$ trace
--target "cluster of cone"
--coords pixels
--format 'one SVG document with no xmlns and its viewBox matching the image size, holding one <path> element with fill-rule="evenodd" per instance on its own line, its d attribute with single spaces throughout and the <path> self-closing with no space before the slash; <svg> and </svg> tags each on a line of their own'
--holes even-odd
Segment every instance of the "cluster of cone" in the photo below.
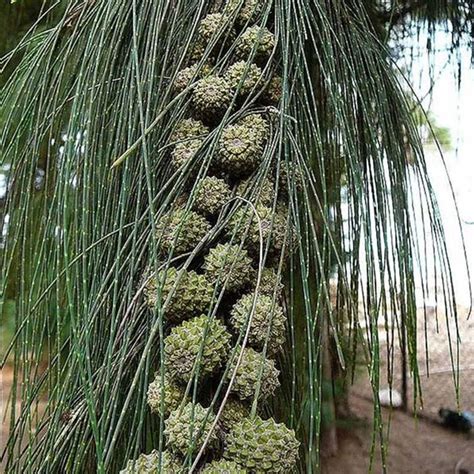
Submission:
<svg viewBox="0 0 474 474">
<path fill-rule="evenodd" d="M 274 183 L 270 178 L 259 188 L 255 210 L 242 205 L 229 217 L 221 241 L 206 251 L 194 267 L 180 268 L 169 267 L 151 276 L 147 271 L 145 292 L 147 304 L 152 310 L 162 309 L 166 328 L 164 343 L 164 371 L 156 374 L 148 389 L 147 400 L 152 413 L 164 417 L 166 450 L 160 454 L 156 450 L 128 463 L 122 473 L 182 472 L 184 459 L 203 449 L 204 454 L 197 470 L 203 473 L 277 473 L 295 471 L 300 446 L 293 430 L 271 418 L 265 420 L 250 411 L 255 399 L 259 407 L 274 394 L 280 383 L 275 358 L 285 342 L 287 320 L 281 305 L 283 286 L 276 267 L 287 244 L 287 205 L 281 200 L 276 204 Z M 262 70 L 270 59 L 275 46 L 274 35 L 268 28 L 252 24 L 262 15 L 261 3 L 256 0 L 229 0 L 221 12 L 208 14 L 201 22 L 190 65 L 179 73 L 174 83 L 176 94 L 189 89 L 192 115 L 177 124 L 170 138 L 174 145 L 169 159 L 175 171 L 190 170 L 212 128 L 217 126 L 233 103 L 238 104 L 251 94 L 257 94 L 259 107 L 278 102 L 280 94 L 279 77 L 264 78 Z M 234 196 L 247 196 L 254 191 L 249 177 L 261 163 L 270 132 L 269 117 L 264 113 L 249 113 L 238 121 L 222 128 L 209 173 L 197 182 L 197 173 L 188 173 L 194 185 L 191 207 L 183 205 L 175 207 L 158 222 L 156 232 L 161 254 L 177 256 L 193 251 L 209 232 L 226 204 Z M 239 30 L 232 62 L 222 75 L 212 72 L 212 65 L 198 68 L 196 63 L 205 51 L 222 47 L 222 40 L 214 46 L 214 39 L 222 30 L 226 41 L 233 42 Z M 261 272 L 257 271 L 262 237 L 265 245 L 266 265 Z M 216 422 L 216 414 L 223 401 L 223 394 L 230 385 L 230 393 Z M 284 170 L 279 175 L 284 189 L 286 177 Z M 216 398 L 215 393 L 222 379 L 225 383 Z M 213 400 L 211 407 L 204 408 Z"/>
</svg>

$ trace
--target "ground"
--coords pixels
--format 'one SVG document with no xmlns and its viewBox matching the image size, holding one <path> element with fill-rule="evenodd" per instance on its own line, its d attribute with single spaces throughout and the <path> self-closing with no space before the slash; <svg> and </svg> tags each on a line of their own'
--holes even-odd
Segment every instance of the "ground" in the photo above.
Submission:
<svg viewBox="0 0 474 474">
<path fill-rule="evenodd" d="M 387 471 L 391 474 L 443 474 L 447 473 L 460 474 L 474 473 L 474 435 L 469 436 L 452 432 L 430 421 L 420 419 L 416 420 L 411 416 L 401 411 L 395 410 L 391 412 L 391 423 L 388 453 Z M 339 430 L 339 451 L 337 456 L 326 460 L 324 474 L 352 474 L 367 473 L 369 464 L 371 441 L 371 424 L 372 404 L 370 400 L 357 396 L 351 396 L 351 409 L 354 415 L 366 422 L 345 430 Z M 373 473 L 382 473 L 380 456 L 376 457 Z M 388 419 L 390 411 L 384 409 L 384 418 Z"/>
</svg>

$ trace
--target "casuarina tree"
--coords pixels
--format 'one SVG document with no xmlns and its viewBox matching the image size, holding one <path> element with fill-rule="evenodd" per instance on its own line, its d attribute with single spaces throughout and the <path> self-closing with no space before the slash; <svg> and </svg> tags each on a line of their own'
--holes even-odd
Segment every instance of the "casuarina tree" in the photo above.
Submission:
<svg viewBox="0 0 474 474">
<path fill-rule="evenodd" d="M 377 394 L 381 369 L 377 322 L 388 309 L 405 325 L 411 369 L 418 388 L 415 274 L 437 273 L 450 316 L 457 317 L 442 227 L 409 97 L 383 41 L 393 28 L 407 29 L 414 20 L 435 24 L 435 16 L 454 23 L 459 39 L 473 14 L 468 2 L 396 2 L 285 0 L 69 1 L 48 30 L 31 31 L 10 58 L 22 58 L 1 93 L 1 157 L 10 166 L 4 215 L 9 215 L 2 250 L 2 293 L 16 303 L 15 333 L 5 358 L 13 361 L 15 373 L 11 407 L 10 432 L 5 451 L 8 472 L 318 472 L 320 465 L 328 360 L 346 374 L 353 370 L 356 356 L 366 362 L 374 394 L 375 436 L 385 443 Z M 416 226 L 424 226 L 433 238 L 433 249 L 421 249 L 417 242 Z M 424 252 L 435 254 L 436 269 L 416 267 Z M 369 343 L 361 337 L 359 318 L 365 316 L 373 329 Z M 423 223 L 413 219 L 422 210 Z M 413 188 L 421 198 L 413 201 Z"/>
</svg>

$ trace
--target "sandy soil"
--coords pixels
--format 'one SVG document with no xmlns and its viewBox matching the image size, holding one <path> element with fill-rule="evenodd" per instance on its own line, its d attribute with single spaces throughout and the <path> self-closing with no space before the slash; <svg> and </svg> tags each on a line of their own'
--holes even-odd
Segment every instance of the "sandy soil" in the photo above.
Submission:
<svg viewBox="0 0 474 474">
<path fill-rule="evenodd" d="M 392 474 L 442 474 L 446 473 L 461 474 L 474 473 L 474 435 L 469 436 L 452 432 L 443 427 L 422 419 L 416 420 L 411 416 L 400 411 L 392 411 L 390 435 L 388 447 L 388 454 L 387 471 Z M 367 473 L 369 464 L 371 444 L 371 434 L 372 404 L 369 400 L 352 395 L 351 400 L 351 408 L 354 415 L 366 421 L 358 427 L 353 427 L 348 430 L 339 430 L 339 452 L 337 456 L 326 460 L 323 472 L 329 474 L 352 474 Z M 382 472 L 379 451 L 374 462 L 374 473 Z M 384 417 L 387 421 L 390 410 L 384 410 Z"/>
</svg>

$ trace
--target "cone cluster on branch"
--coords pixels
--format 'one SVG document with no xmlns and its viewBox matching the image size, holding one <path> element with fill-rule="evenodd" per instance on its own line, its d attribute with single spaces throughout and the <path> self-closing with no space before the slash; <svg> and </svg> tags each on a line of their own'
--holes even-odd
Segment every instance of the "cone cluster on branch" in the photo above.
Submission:
<svg viewBox="0 0 474 474">
<path fill-rule="evenodd" d="M 177 200 L 168 213 L 159 218 L 154 232 L 162 261 L 196 252 L 197 256 L 185 269 L 165 263 L 155 274 L 148 268 L 144 292 L 147 306 L 164 322 L 163 364 L 148 387 L 147 400 L 151 413 L 164 421 L 164 451 L 160 459 L 156 450 L 128 463 L 123 473 L 148 473 L 151 465 L 165 473 L 186 472 L 197 454 L 201 453 L 196 472 L 236 474 L 294 472 L 297 463 L 299 444 L 294 431 L 270 418 L 266 420 L 261 418 L 263 404 L 276 394 L 280 383 L 276 357 L 286 341 L 287 319 L 284 311 L 280 261 L 285 259 L 288 246 L 288 203 L 274 192 L 280 186 L 273 167 L 266 178 L 257 182 L 254 177 L 264 166 L 272 133 L 272 114 L 264 107 L 277 104 L 281 97 L 281 79 L 274 72 L 275 35 L 259 21 L 267 13 L 258 0 L 227 0 L 219 12 L 210 13 L 201 21 L 188 65 L 175 76 L 173 87 L 175 94 L 189 94 L 189 116 L 180 120 L 170 134 L 170 170 L 191 180 L 192 190 Z M 232 58 L 225 68 L 215 67 L 215 61 L 223 49 L 231 51 Z M 221 222 L 218 238 L 207 239 L 213 226 Z M 239 109 L 247 100 L 255 107 L 239 115 Z M 209 148 L 212 162 L 202 173 Z M 223 397 L 228 388 L 231 396 Z"/>
</svg>

